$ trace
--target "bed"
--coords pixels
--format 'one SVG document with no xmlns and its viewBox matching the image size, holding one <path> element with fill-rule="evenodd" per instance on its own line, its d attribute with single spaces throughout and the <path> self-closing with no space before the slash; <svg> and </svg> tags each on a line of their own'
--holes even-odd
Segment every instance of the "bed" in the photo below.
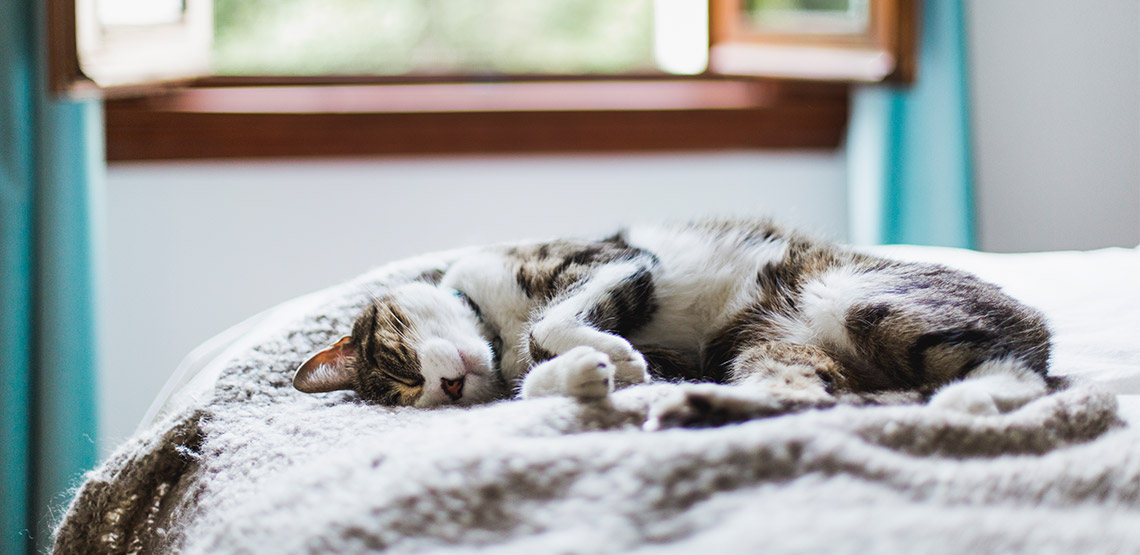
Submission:
<svg viewBox="0 0 1140 555">
<path fill-rule="evenodd" d="M 637 553 L 755 552 L 784 553 L 952 553 L 971 552 L 1090 553 L 1140 552 L 1140 318 L 1140 248 L 1023 254 L 993 254 L 929 247 L 880 247 L 871 250 L 894 258 L 933 261 L 975 272 L 1047 313 L 1056 336 L 1052 373 L 1070 377 L 1070 385 L 1011 413 L 976 417 L 916 404 L 814 410 L 701 429 L 644 430 L 647 413 L 685 384 L 651 384 L 620 390 L 607 402 L 582 404 L 563 397 L 501 402 L 467 409 L 385 408 L 361 404 L 348 391 L 305 396 L 290 387 L 291 371 L 313 350 L 340 335 L 376 285 L 394 283 L 446 265 L 463 251 L 434 254 L 386 265 L 354 280 L 287 302 L 228 331 L 196 350 L 175 374 L 138 433 L 85 478 L 56 532 L 56 553 L 361 553 L 368 552 Z"/>
</svg>

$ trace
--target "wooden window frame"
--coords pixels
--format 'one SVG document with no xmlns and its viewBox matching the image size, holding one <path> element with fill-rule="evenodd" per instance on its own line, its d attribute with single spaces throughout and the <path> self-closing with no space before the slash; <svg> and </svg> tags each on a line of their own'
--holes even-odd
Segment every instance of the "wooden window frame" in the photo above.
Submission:
<svg viewBox="0 0 1140 555">
<path fill-rule="evenodd" d="M 763 74 L 802 79 L 876 83 L 880 82 L 909 83 L 915 78 L 918 11 L 918 0 L 870 0 L 867 28 L 863 34 L 802 34 L 758 31 L 749 27 L 738 15 L 742 10 L 743 0 L 710 0 L 710 68 L 722 74 Z"/>
<path fill-rule="evenodd" d="M 181 85 L 209 72 L 209 50 L 212 37 L 212 1 L 185 0 L 182 20 L 156 25 L 101 28 L 96 21 L 96 0 L 47 0 L 48 87 L 53 93 L 78 98 L 126 96 L 151 93 L 158 88 Z"/>
<path fill-rule="evenodd" d="M 157 96 L 109 100 L 104 103 L 108 161 L 179 159 L 502 153 L 660 151 L 743 148 L 834 149 L 840 144 L 848 113 L 848 89 L 845 85 L 805 84 L 709 79 L 649 79 L 641 80 L 612 80 L 394 85 L 296 84 L 251 85 L 236 79 L 227 86 L 192 87 Z M 260 98 L 266 108 L 249 105 Z"/>
<path fill-rule="evenodd" d="M 625 76 L 586 78 L 538 76 L 515 76 L 490 82 L 441 78 L 328 77 L 324 78 L 208 77 L 161 88 L 121 88 L 104 95 L 107 161 L 320 157 L 439 154 L 666 151 L 714 149 L 835 149 L 841 144 L 848 116 L 850 83 L 705 74 L 691 77 Z M 74 58 L 75 0 L 49 0 L 53 69 L 49 74 L 55 89 L 88 95 L 94 89 Z M 710 0 L 711 32 L 717 42 L 725 6 L 740 0 Z M 894 73 L 892 77 L 906 79 L 914 74 L 912 64 Z M 915 0 L 872 0 L 876 5 L 901 3 L 912 6 Z M 73 58 L 55 56 L 61 45 Z M 904 40 L 891 48 L 914 48 Z"/>
</svg>

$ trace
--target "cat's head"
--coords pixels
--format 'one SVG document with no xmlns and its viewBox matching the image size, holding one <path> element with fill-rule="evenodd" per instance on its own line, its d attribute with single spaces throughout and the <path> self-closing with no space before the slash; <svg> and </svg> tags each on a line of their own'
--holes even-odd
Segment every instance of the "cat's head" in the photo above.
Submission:
<svg viewBox="0 0 1140 555">
<path fill-rule="evenodd" d="M 293 382 L 296 389 L 308 393 L 354 389 L 363 399 L 381 404 L 426 407 L 452 404 L 467 405 L 486 402 L 500 395 L 504 386 L 494 366 L 494 353 L 490 342 L 481 335 L 479 310 L 463 295 L 451 290 L 422 283 L 413 283 L 398 287 L 373 302 L 354 323 L 352 333 L 313 355 L 296 372 Z"/>
</svg>

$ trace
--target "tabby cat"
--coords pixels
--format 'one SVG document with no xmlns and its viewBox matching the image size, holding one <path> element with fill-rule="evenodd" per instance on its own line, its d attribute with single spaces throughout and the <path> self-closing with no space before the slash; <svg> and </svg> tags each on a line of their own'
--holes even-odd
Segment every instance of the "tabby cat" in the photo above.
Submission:
<svg viewBox="0 0 1140 555">
<path fill-rule="evenodd" d="M 524 398 L 564 394 L 584 400 L 605 398 L 615 387 L 655 380 L 715 382 L 728 389 L 746 387 L 826 405 L 843 395 L 891 391 L 915 391 L 933 404 L 974 413 L 992 413 L 1013 409 L 1045 393 L 1051 338 L 1042 315 L 973 275 L 937 265 L 898 262 L 864 254 L 788 231 L 767 221 L 713 220 L 677 225 L 631 228 L 599 241 L 569 240 L 482 248 L 460 258 L 446 272 L 393 288 L 366 307 L 347 336 L 307 360 L 292 381 L 298 390 L 311 393 L 350 389 L 366 400 L 386 405 L 426 407 L 481 403 L 515 394 Z M 689 400 L 707 411 L 707 398 Z"/>
</svg>

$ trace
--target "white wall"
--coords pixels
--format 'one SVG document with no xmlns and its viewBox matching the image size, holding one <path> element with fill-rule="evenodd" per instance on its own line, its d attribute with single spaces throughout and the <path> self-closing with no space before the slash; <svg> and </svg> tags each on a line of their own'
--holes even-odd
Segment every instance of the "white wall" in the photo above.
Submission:
<svg viewBox="0 0 1140 555">
<path fill-rule="evenodd" d="M 663 217 L 686 218 L 707 214 L 769 214 L 835 239 L 846 238 L 845 164 L 841 153 L 793 153 L 422 159 L 252 163 L 115 164 L 108 171 L 107 254 L 105 282 L 100 442 L 105 452 L 131 433 L 179 361 L 196 345 L 261 310 L 298 295 L 337 283 L 385 262 L 428 251 L 530 237 L 610 232 L 622 223 Z"/>
<path fill-rule="evenodd" d="M 1140 2 L 1133 0 L 970 0 L 967 5 L 976 159 L 978 223 L 981 249 L 999 251 L 1077 249 L 1140 245 Z"/>
</svg>

